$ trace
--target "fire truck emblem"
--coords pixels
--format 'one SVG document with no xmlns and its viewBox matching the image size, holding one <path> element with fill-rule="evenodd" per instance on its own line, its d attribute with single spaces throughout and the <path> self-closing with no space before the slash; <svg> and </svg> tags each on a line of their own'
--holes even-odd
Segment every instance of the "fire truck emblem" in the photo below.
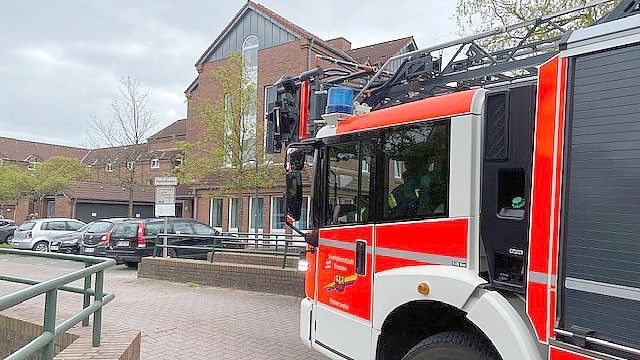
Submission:
<svg viewBox="0 0 640 360">
<path fill-rule="evenodd" d="M 330 291 L 335 291 L 341 293 L 345 291 L 346 287 L 350 286 L 354 284 L 357 278 L 357 274 L 353 274 L 355 275 L 347 276 L 335 275 L 335 281 L 325 286 L 325 290 Z"/>
</svg>

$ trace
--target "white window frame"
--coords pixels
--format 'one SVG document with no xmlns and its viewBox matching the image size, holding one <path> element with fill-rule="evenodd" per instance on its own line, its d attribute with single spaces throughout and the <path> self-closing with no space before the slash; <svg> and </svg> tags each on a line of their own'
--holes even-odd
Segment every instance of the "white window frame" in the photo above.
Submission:
<svg viewBox="0 0 640 360">
<path fill-rule="evenodd" d="M 252 211 L 253 200 L 256 196 L 250 196 L 249 199 L 248 220 L 249 220 L 248 225 L 249 233 L 255 233 L 256 229 L 251 227 L 252 224 L 251 224 L 253 216 Z M 260 224 L 262 227 L 257 229 L 259 234 L 265 233 L 264 232 L 264 206 L 265 202 L 264 200 L 264 196 L 260 196 L 259 198 L 261 198 L 263 202 L 263 218 Z"/>
<path fill-rule="evenodd" d="M 256 92 L 257 92 L 259 61 L 258 62 L 259 53 L 259 39 L 256 35 L 250 34 L 244 40 L 242 46 L 242 55 L 244 59 L 248 51 L 256 50 L 255 63 L 256 64 L 250 65 L 244 70 L 246 75 L 255 87 Z M 257 124 L 258 120 L 257 111 L 257 106 L 253 115 L 249 115 L 249 119 L 240 120 L 244 122 L 248 121 L 252 123 L 254 134 L 253 140 L 255 143 L 253 147 L 253 159 L 246 159 L 248 162 L 257 161 L 257 155 L 258 151 L 257 146 L 257 141 L 258 131 Z M 252 138 L 242 139 L 243 142 L 251 143 Z"/>
<path fill-rule="evenodd" d="M 135 162 L 133 161 L 128 161 L 127 164 L 127 168 L 129 171 L 133 171 L 135 168 Z"/>
<path fill-rule="evenodd" d="M 150 162 L 151 162 L 151 169 L 159 169 L 160 167 L 160 159 L 156 157 L 155 157 L 153 158 L 152 158 Z"/>
<path fill-rule="evenodd" d="M 233 200 L 236 199 L 238 200 L 236 205 L 241 206 L 242 200 L 242 199 L 238 198 L 234 198 L 232 197 L 227 199 L 229 204 L 228 209 L 228 232 L 233 233 L 238 233 L 239 231 L 239 227 L 235 227 L 235 228 L 231 226 L 232 221 L 233 207 Z"/>
<path fill-rule="evenodd" d="M 209 220 L 209 225 L 215 229 L 221 232 L 222 232 L 222 223 L 218 226 L 214 226 L 213 221 L 213 208 L 214 200 L 220 200 L 220 204 L 221 208 L 220 210 L 222 215 L 224 200 L 223 198 L 212 198 L 210 199 Z"/>
<path fill-rule="evenodd" d="M 284 200 L 283 196 L 271 196 L 270 209 L 270 233 L 273 234 L 285 234 L 285 231 L 286 225 L 283 224 L 283 228 L 281 229 L 274 229 L 273 226 L 273 221 L 275 213 L 275 208 L 274 204 L 276 203 L 277 199 L 282 199 L 283 205 L 283 209 L 281 210 L 284 210 Z"/>
<path fill-rule="evenodd" d="M 113 172 L 113 166 L 112 162 L 107 162 L 105 166 L 106 173 L 107 172 Z"/>
<path fill-rule="evenodd" d="M 361 161 L 362 165 L 361 163 L 362 172 L 369 173 L 370 169 L 370 168 L 369 164 L 367 160 L 363 158 Z"/>
<path fill-rule="evenodd" d="M 181 156 L 177 156 L 174 163 L 174 168 L 176 169 L 180 168 L 183 164 L 184 162 L 184 158 Z"/>
<path fill-rule="evenodd" d="M 394 177 L 397 179 L 401 179 L 402 177 L 402 164 L 401 162 L 397 160 L 393 160 L 394 164 Z"/>
</svg>

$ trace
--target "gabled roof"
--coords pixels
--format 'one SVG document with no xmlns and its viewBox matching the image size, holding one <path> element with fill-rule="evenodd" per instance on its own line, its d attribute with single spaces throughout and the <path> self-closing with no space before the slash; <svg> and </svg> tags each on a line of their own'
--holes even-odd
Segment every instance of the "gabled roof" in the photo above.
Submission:
<svg viewBox="0 0 640 360">
<path fill-rule="evenodd" d="M 400 53 L 402 49 L 411 44 L 416 48 L 415 42 L 412 36 L 407 37 L 370 45 L 349 50 L 346 52 L 350 55 L 359 63 L 367 64 L 375 66 L 381 66 L 391 57 Z"/>
<path fill-rule="evenodd" d="M 182 136 L 186 136 L 186 119 L 181 119 L 174 122 L 158 132 L 151 136 L 150 136 L 148 140 L 154 140 L 166 138 L 170 138 Z"/>
<path fill-rule="evenodd" d="M 105 201 L 128 201 L 128 191 L 123 187 L 113 183 L 87 182 L 78 182 L 74 188 L 64 193 L 71 198 L 80 200 Z M 139 202 L 154 202 L 155 197 L 154 188 L 151 186 L 137 186 L 134 192 L 134 201 Z"/>
<path fill-rule="evenodd" d="M 89 165 L 94 165 L 103 164 L 108 162 L 115 163 L 121 163 L 128 160 L 122 158 L 128 154 L 137 153 L 141 159 L 148 151 L 148 144 L 146 143 L 136 145 L 130 145 L 104 148 L 100 148 L 92 150 L 84 157 L 83 162 Z M 133 150 L 134 146 L 138 149 Z"/>
<path fill-rule="evenodd" d="M 44 161 L 54 156 L 63 156 L 82 159 L 90 150 L 82 148 L 36 142 L 3 137 L 0 137 L 0 152 L 4 160 L 21 161 L 28 161 L 29 158 L 37 158 Z"/>
<path fill-rule="evenodd" d="M 245 4 L 216 38 L 213 42 L 201 56 L 195 65 L 197 67 L 205 62 L 231 29 L 237 24 L 246 12 L 252 10 L 268 19 L 286 31 L 292 33 L 297 39 L 313 39 L 316 44 L 323 47 L 336 55 L 348 60 L 354 60 L 350 55 L 331 46 L 323 40 L 293 23 L 271 10 L 259 4 L 249 0 Z"/>
</svg>

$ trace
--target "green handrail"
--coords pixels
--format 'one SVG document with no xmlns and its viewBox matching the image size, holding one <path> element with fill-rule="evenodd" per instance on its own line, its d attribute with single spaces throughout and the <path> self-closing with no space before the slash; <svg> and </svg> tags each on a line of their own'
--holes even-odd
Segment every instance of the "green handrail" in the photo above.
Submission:
<svg viewBox="0 0 640 360">
<path fill-rule="evenodd" d="M 42 281 L 0 274 L 0 280 L 31 285 L 31 286 L 0 297 L 0 312 L 34 297 L 45 294 L 45 307 L 42 334 L 6 358 L 10 360 L 17 360 L 26 359 L 42 350 L 42 360 L 51 360 L 54 356 L 54 340 L 56 336 L 67 331 L 80 322 L 85 326 L 89 326 L 89 318 L 93 313 L 92 343 L 94 347 L 100 346 L 102 319 L 102 307 L 113 299 L 115 295 L 104 291 L 104 270 L 117 264 L 115 260 L 85 256 L 19 250 L 0 248 L 0 254 L 8 254 L 24 256 L 31 256 L 63 260 L 69 260 L 83 262 L 86 267 L 47 281 Z M 57 294 L 58 290 L 81 294 L 83 295 L 83 308 L 80 312 L 56 326 Z M 72 282 L 84 278 L 84 287 L 80 288 L 68 285 Z M 95 287 L 91 289 L 92 275 L 95 274 Z M 92 295 L 95 298 L 92 305 L 90 300 Z"/>
</svg>

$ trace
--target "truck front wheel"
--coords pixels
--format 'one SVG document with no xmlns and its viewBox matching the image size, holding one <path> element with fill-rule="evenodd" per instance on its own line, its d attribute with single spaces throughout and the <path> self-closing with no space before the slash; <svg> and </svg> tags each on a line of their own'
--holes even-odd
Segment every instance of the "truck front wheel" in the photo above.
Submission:
<svg viewBox="0 0 640 360">
<path fill-rule="evenodd" d="M 434 335 L 423 340 L 411 349 L 401 360 L 499 360 L 501 359 L 492 346 L 483 339 L 473 334 L 460 332 L 445 332 Z"/>
</svg>

